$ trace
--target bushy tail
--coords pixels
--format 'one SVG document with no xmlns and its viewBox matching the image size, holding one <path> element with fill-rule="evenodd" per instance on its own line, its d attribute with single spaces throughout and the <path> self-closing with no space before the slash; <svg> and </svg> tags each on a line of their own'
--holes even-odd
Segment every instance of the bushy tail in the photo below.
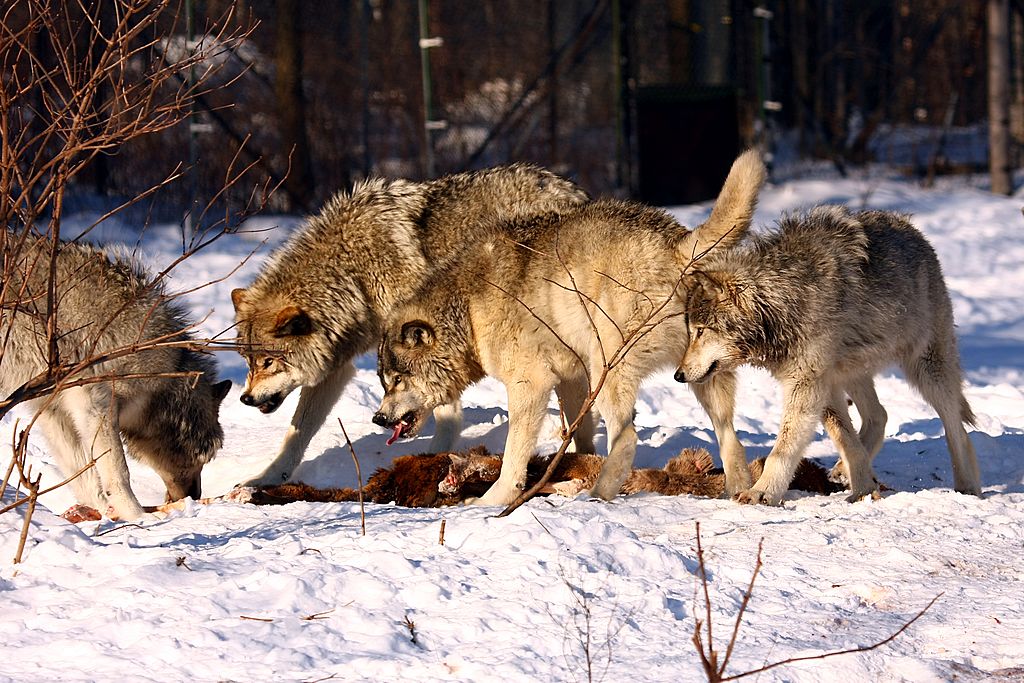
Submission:
<svg viewBox="0 0 1024 683">
<path fill-rule="evenodd" d="M 686 240 L 679 247 L 685 252 L 679 255 L 685 259 L 696 259 L 713 249 L 730 247 L 736 244 L 749 230 L 759 194 L 768 173 L 757 150 L 748 150 L 740 155 L 734 162 L 713 207 L 710 217 L 692 232 L 692 239 Z"/>
</svg>

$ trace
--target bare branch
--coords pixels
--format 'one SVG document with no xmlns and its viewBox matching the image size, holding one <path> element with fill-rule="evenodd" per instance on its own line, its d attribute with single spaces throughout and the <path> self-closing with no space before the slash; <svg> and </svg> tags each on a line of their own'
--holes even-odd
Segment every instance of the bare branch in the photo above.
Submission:
<svg viewBox="0 0 1024 683">
<path fill-rule="evenodd" d="M 348 436 L 342 420 L 338 417 L 338 423 L 341 428 L 356 469 L 358 485 L 358 497 L 360 509 L 360 516 L 362 536 L 366 536 L 365 516 L 365 512 L 363 494 L 363 486 L 359 461 L 354 450 L 352 443 Z M 442 539 L 443 537 L 443 526 L 442 528 Z"/>
<path fill-rule="evenodd" d="M 942 594 L 938 594 L 914 616 L 888 637 L 869 645 L 829 652 L 823 654 L 789 658 L 768 664 L 758 668 L 731 675 L 725 675 L 725 671 L 738 639 L 739 630 L 748 605 L 752 596 L 754 584 L 762 566 L 763 539 L 759 541 L 754 570 L 741 602 L 734 624 L 725 655 L 720 665 L 717 661 L 719 655 L 714 646 L 711 623 L 711 605 L 705 561 L 700 530 L 700 522 L 695 522 L 698 569 L 698 575 L 703 591 L 705 615 L 704 621 L 697 618 L 691 640 L 698 652 L 705 675 L 709 683 L 721 683 L 759 674 L 778 667 L 799 662 L 820 660 L 836 656 L 874 650 L 891 642 L 905 631 L 931 608 Z M 706 644 L 701 635 L 702 626 L 706 629 L 707 639 Z"/>
</svg>

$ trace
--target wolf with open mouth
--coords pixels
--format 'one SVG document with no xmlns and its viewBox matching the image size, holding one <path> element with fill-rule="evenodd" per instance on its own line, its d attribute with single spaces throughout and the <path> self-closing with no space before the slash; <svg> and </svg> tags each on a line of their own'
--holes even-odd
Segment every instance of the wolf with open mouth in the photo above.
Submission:
<svg viewBox="0 0 1024 683">
<path fill-rule="evenodd" d="M 571 420 L 580 413 L 592 382 L 604 381 L 594 403 L 608 430 L 608 457 L 590 493 L 605 500 L 616 496 L 631 468 L 637 444 L 632 412 L 641 381 L 657 369 L 677 364 L 686 347 L 685 300 L 681 287 L 683 274 L 708 252 L 731 247 L 746 234 L 766 172 L 755 151 L 737 158 L 708 221 L 691 231 L 662 210 L 633 202 L 599 200 L 558 215 L 514 221 L 477 244 L 471 245 L 433 273 L 410 299 L 396 306 L 384 325 L 377 370 L 386 393 L 373 422 L 392 430 L 391 439 L 414 435 L 429 409 L 458 399 L 464 388 L 490 374 L 502 382 L 508 394 L 509 428 L 499 479 L 475 503 L 505 506 L 515 500 L 526 484 L 527 465 L 536 447 L 553 389 L 558 394 L 563 412 Z M 749 486 L 750 472 L 732 424 L 735 377 L 729 372 L 693 389 L 712 419 L 725 464 L 728 489 Z M 607 373 L 607 358 L 621 358 Z"/>
<path fill-rule="evenodd" d="M 507 219 L 543 213 L 558 213 L 590 200 L 587 194 L 573 183 L 537 166 L 517 164 L 441 177 L 428 182 L 369 179 L 334 197 L 272 257 L 251 286 L 233 290 L 239 349 L 247 361 L 248 373 L 240 401 L 267 414 L 279 408 L 290 393 L 300 388 L 298 404 L 276 458 L 247 484 L 280 484 L 291 479 L 313 435 L 319 430 L 354 372 L 353 358 L 374 348 L 380 337 L 382 323 L 394 305 L 409 296 L 446 257 L 466 244 L 479 241 Z M 435 410 L 436 429 L 431 451 L 450 450 L 458 437 L 462 415 L 457 403 L 448 403 Z"/>
</svg>

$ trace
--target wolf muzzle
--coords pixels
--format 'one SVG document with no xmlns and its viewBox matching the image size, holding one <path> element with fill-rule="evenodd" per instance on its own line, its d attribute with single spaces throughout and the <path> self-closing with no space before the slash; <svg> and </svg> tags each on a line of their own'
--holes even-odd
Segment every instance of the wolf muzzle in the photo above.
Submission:
<svg viewBox="0 0 1024 683">
<path fill-rule="evenodd" d="M 244 392 L 240 395 L 239 399 L 244 405 L 256 407 L 264 414 L 270 413 L 276 410 L 283 403 L 284 397 L 280 394 L 274 394 L 259 402 L 249 392 Z"/>
</svg>

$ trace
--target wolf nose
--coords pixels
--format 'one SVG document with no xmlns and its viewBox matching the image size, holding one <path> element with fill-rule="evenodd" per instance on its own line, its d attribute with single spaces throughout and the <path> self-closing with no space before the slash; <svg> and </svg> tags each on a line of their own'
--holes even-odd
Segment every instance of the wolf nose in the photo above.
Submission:
<svg viewBox="0 0 1024 683">
<path fill-rule="evenodd" d="M 251 406 L 255 405 L 255 401 L 252 395 L 246 392 L 247 393 L 242 393 L 240 397 L 240 401 L 247 406 Z"/>
<path fill-rule="evenodd" d="M 675 381 L 682 383 L 686 383 L 687 381 L 685 373 L 682 369 L 677 369 L 675 373 L 674 372 L 674 377 Z"/>
<path fill-rule="evenodd" d="M 372 422 L 377 425 L 383 427 L 389 427 L 389 421 L 387 417 L 381 412 L 376 412 L 372 418 Z"/>
</svg>

